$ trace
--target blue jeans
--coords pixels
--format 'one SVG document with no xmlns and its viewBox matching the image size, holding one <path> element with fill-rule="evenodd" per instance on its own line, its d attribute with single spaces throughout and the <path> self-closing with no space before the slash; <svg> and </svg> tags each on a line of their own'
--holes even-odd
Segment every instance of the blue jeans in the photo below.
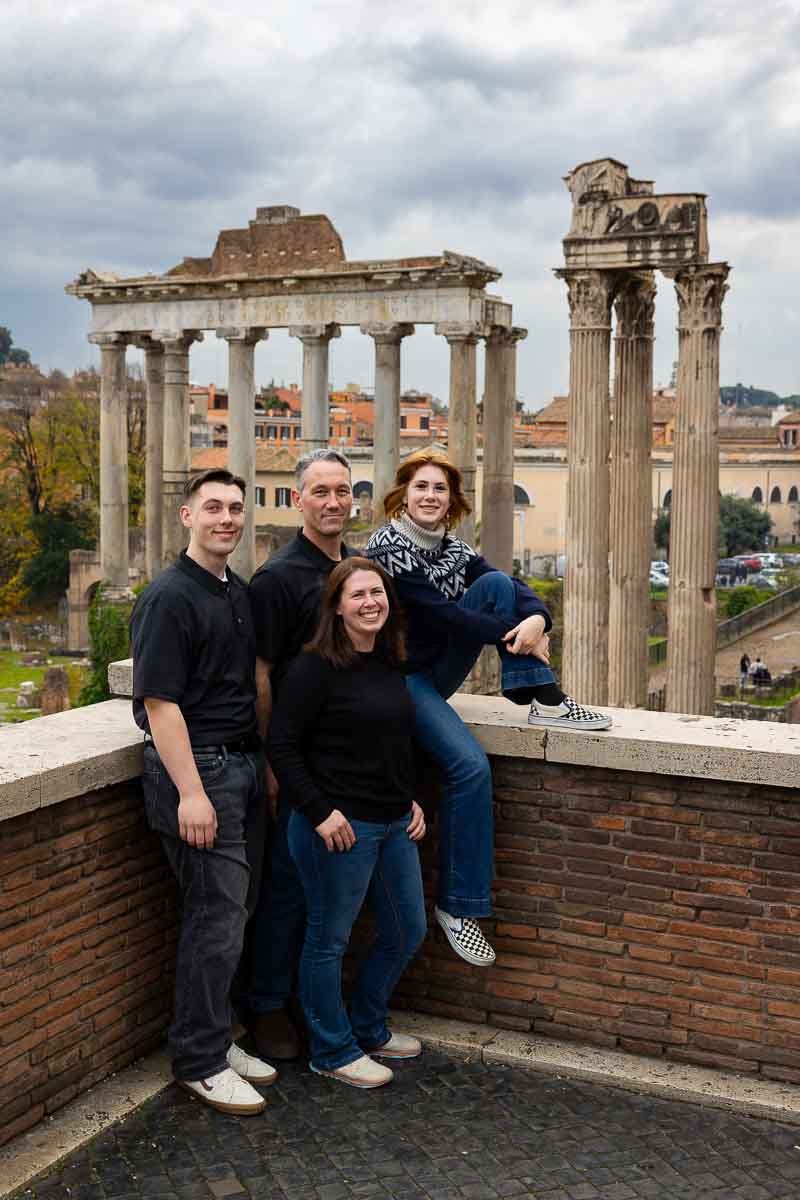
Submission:
<svg viewBox="0 0 800 1200">
<path fill-rule="evenodd" d="M 153 744 L 145 744 L 142 783 L 149 826 L 159 835 L 182 898 L 183 911 L 176 960 L 173 1018 L 168 1037 L 175 1078 L 189 1081 L 207 1078 L 226 1068 L 233 1014 L 230 1002 L 230 988 L 240 957 L 246 920 L 256 901 L 267 818 L 262 753 L 228 753 L 224 748 L 213 752 L 194 751 L 194 758 L 206 793 L 216 812 L 218 826 L 214 847 L 200 851 L 179 838 L 177 815 L 179 795 Z"/>
<path fill-rule="evenodd" d="M 250 939 L 248 1008 L 251 1013 L 260 1014 L 284 1008 L 294 989 L 306 924 L 306 906 L 303 886 L 290 853 L 287 836 L 291 807 L 287 800 L 280 798 L 277 819 L 268 836 L 267 856 L 260 894 L 250 928 Z"/>
<path fill-rule="evenodd" d="M 416 706 L 415 739 L 445 773 L 444 793 L 439 812 L 439 873 L 438 906 L 454 916 L 486 917 L 492 914 L 491 893 L 494 855 L 494 834 L 491 771 L 484 751 L 447 701 L 463 682 L 479 656 L 482 646 L 451 639 L 428 670 L 407 676 L 407 684 Z M 479 577 L 465 592 L 458 604 L 473 611 L 499 613 L 516 622 L 516 591 L 509 577 L 497 570 Z M 554 672 L 541 660 L 529 655 L 513 655 L 498 642 L 503 692 L 555 682 Z"/>
<path fill-rule="evenodd" d="M 308 918 L 300 965 L 300 996 L 309 1030 L 312 1065 L 321 1070 L 334 1070 L 360 1058 L 365 1050 L 375 1049 L 390 1040 L 386 1019 L 389 999 L 405 966 L 420 945 L 426 933 L 426 918 L 418 850 L 406 831 L 412 815 L 387 823 L 349 820 L 357 840 L 348 852 L 330 852 L 305 817 L 294 811 L 289 821 L 288 842 L 305 890 Z M 376 918 L 377 936 L 359 972 L 350 997 L 349 1014 L 343 1003 L 341 982 L 342 962 L 354 922 L 367 898 Z"/>
</svg>

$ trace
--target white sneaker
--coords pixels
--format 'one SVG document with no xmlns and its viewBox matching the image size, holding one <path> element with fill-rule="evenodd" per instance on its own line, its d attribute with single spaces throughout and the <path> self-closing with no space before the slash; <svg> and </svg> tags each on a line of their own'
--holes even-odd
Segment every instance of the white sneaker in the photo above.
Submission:
<svg viewBox="0 0 800 1200">
<path fill-rule="evenodd" d="M 278 1071 L 265 1061 L 246 1053 L 237 1045 L 232 1043 L 228 1050 L 227 1059 L 230 1066 L 240 1077 L 249 1083 L 262 1087 L 268 1086 L 274 1083 L 278 1077 Z"/>
<path fill-rule="evenodd" d="M 419 1057 L 422 1052 L 422 1043 L 415 1036 L 393 1031 L 389 1040 L 381 1046 L 368 1050 L 369 1055 L 397 1059 L 409 1059 Z"/>
<path fill-rule="evenodd" d="M 595 731 L 609 729 L 613 722 L 612 717 L 597 711 L 586 709 L 566 694 L 558 705 L 546 705 L 534 699 L 531 704 L 527 720 L 529 724 L 561 727 L 576 731 Z"/>
<path fill-rule="evenodd" d="M 266 1106 L 266 1101 L 250 1084 L 230 1068 L 225 1068 L 222 1072 L 198 1081 L 190 1081 L 178 1080 L 178 1085 L 212 1107 L 224 1112 L 241 1115 L 252 1115 L 262 1112 Z"/>
<path fill-rule="evenodd" d="M 437 921 L 442 928 L 451 946 L 460 957 L 472 965 L 482 967 L 489 967 L 495 962 L 496 956 L 494 949 L 485 937 L 475 918 L 463 917 L 456 917 L 435 906 L 434 913 Z"/>
<path fill-rule="evenodd" d="M 376 1088 L 389 1083 L 393 1078 L 393 1072 L 388 1068 L 374 1061 L 366 1054 L 352 1062 L 334 1070 L 325 1070 L 317 1068 L 311 1063 L 310 1070 L 319 1075 L 330 1077 L 339 1080 L 352 1086 L 364 1089 Z"/>
</svg>

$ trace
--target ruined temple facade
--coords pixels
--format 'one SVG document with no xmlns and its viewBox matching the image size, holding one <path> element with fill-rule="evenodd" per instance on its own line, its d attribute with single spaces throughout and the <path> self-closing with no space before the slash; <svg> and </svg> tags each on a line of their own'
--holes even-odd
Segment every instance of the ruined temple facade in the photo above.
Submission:
<svg viewBox="0 0 800 1200">
<path fill-rule="evenodd" d="M 91 340 L 101 349 L 101 573 L 114 588 L 128 587 L 126 394 L 125 353 L 129 344 L 144 349 L 147 392 L 146 513 L 146 572 L 151 579 L 181 549 L 183 533 L 176 515 L 190 464 L 189 413 L 189 357 L 191 346 L 210 330 L 229 344 L 229 466 L 253 486 L 255 474 L 254 399 L 254 348 L 274 328 L 286 328 L 303 346 L 302 447 L 307 450 L 329 444 L 328 347 L 344 325 L 356 326 L 375 343 L 374 513 L 394 478 L 400 451 L 401 345 L 418 324 L 432 324 L 450 348 L 449 451 L 464 476 L 466 494 L 474 501 L 477 409 L 476 347 L 481 339 L 486 346 L 483 427 L 485 483 L 481 515 L 483 549 L 499 567 L 511 571 L 513 552 L 513 438 L 516 380 L 516 344 L 527 332 L 513 325 L 511 306 L 485 289 L 499 279 L 500 271 L 478 259 L 445 251 L 441 255 L 390 260 L 347 261 L 339 234 L 326 215 L 301 215 L 297 208 L 283 205 L 261 208 L 245 228 L 222 230 L 209 257 L 188 257 L 162 274 L 128 278 L 86 270 L 65 291 L 91 304 Z M 244 537 L 233 558 L 233 567 L 248 578 L 256 565 L 252 502 Z M 471 541 L 475 531 L 475 515 L 461 524 L 461 534 Z"/>
<path fill-rule="evenodd" d="M 572 222 L 563 243 L 565 266 L 555 273 L 566 283 L 571 322 L 568 434 L 567 569 L 565 599 L 564 667 L 567 686 L 587 703 L 642 707 L 647 696 L 647 624 L 651 543 L 652 348 L 656 269 L 674 280 L 678 303 L 678 372 L 674 432 L 667 708 L 684 713 L 713 713 L 719 454 L 719 343 L 728 264 L 709 262 L 706 204 L 703 194 L 655 194 L 652 181 L 633 179 L 625 165 L 611 158 L 580 164 L 564 178 L 572 198 Z M 609 395 L 612 311 L 616 319 L 614 354 L 615 412 L 610 420 Z"/>
</svg>

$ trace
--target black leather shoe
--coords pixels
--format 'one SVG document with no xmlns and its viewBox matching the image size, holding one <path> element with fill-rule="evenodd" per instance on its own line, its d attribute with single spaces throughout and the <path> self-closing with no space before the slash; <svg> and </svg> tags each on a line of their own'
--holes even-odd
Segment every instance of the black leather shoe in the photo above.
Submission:
<svg viewBox="0 0 800 1200">
<path fill-rule="evenodd" d="M 290 1061 L 298 1058 L 300 1053 L 300 1042 L 297 1030 L 284 1008 L 260 1014 L 251 1014 L 248 1025 L 251 1036 L 259 1055 L 269 1060 Z"/>
</svg>

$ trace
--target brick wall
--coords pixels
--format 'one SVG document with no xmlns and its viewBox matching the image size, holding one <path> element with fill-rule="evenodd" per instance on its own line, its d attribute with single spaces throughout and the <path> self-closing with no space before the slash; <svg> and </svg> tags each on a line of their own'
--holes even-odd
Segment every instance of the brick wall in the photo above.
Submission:
<svg viewBox="0 0 800 1200">
<path fill-rule="evenodd" d="M 434 929 L 397 989 L 394 1005 L 433 1014 L 800 1082 L 800 790 L 545 764 L 528 759 L 494 759 L 497 829 L 496 918 L 487 923 L 499 956 L 492 970 L 474 969 L 457 958 Z M 139 784 L 131 781 L 1 822 L 0 837 L 0 1143 L 161 1042 L 169 1017 L 176 916 L 174 888 L 159 845 L 145 827 Z M 435 887 L 435 843 L 432 835 L 423 846 L 424 874 L 431 898 Z"/>
<path fill-rule="evenodd" d="M 394 1004 L 448 1017 L 752 1073 L 800 1083 L 800 790 L 552 765 L 516 759 L 494 759 L 497 832 L 496 920 L 487 923 L 498 955 L 494 969 L 474 969 L 454 956 L 438 932 L 432 934 L 399 986 Z M 433 881 L 432 844 L 424 850 L 426 886 Z"/>
<path fill-rule="evenodd" d="M 145 827 L 140 785 L 136 782 L 109 788 L 1 822 L 0 833 L 0 1143 L 8 1140 L 98 1081 L 160 1043 L 169 1018 L 175 918 L 174 889 L 159 845 Z"/>
</svg>

